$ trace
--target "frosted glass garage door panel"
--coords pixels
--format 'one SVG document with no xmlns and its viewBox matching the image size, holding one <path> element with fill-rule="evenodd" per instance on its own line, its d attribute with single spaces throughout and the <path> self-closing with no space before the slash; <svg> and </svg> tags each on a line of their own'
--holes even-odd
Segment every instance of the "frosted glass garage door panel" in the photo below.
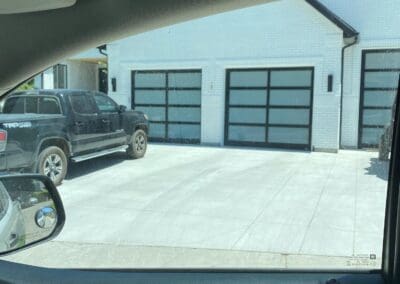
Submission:
<svg viewBox="0 0 400 284">
<path fill-rule="evenodd" d="M 230 75 L 230 86 L 233 87 L 265 87 L 267 86 L 268 78 L 268 72 L 266 71 L 233 71 L 229 73 Z"/>
<path fill-rule="evenodd" d="M 390 124 L 392 113 L 391 109 L 386 110 L 376 109 L 364 109 L 363 114 L 363 125 L 386 125 Z"/>
<path fill-rule="evenodd" d="M 396 94 L 396 91 L 364 91 L 364 106 L 391 107 L 393 106 Z"/>
<path fill-rule="evenodd" d="M 380 69 L 384 68 L 387 69 L 396 68 L 400 68 L 400 52 L 382 52 L 378 53 L 368 53 L 366 54 L 365 63 L 365 67 L 368 69 Z"/>
<path fill-rule="evenodd" d="M 365 72 L 364 81 L 364 86 L 367 88 L 398 88 L 399 72 Z"/>
<path fill-rule="evenodd" d="M 283 124 L 304 125 L 308 125 L 309 123 L 309 110 L 307 109 L 280 109 L 276 108 L 278 109 L 270 109 L 269 112 L 269 123 L 272 124 Z"/>
<path fill-rule="evenodd" d="M 169 138 L 174 139 L 200 139 L 201 134 L 201 130 L 200 125 L 196 125 L 176 124 L 169 124 L 168 127 L 168 134 Z"/>
<path fill-rule="evenodd" d="M 135 81 L 134 84 L 136 88 L 157 88 L 166 87 L 166 77 L 165 73 L 136 73 L 134 79 L 135 77 Z"/>
<path fill-rule="evenodd" d="M 168 86 L 171 88 L 200 88 L 201 86 L 201 73 L 185 73 L 187 72 L 180 73 L 176 73 L 170 72 L 168 75 Z"/>
<path fill-rule="evenodd" d="M 381 137 L 383 135 L 384 131 L 384 129 L 382 128 L 363 128 L 362 131 L 362 139 L 361 137 L 362 144 L 369 145 L 378 145 Z"/>
<path fill-rule="evenodd" d="M 168 110 L 168 121 L 190 122 L 200 122 L 201 118 L 201 112 L 200 108 L 196 107 L 169 107 Z"/>
<path fill-rule="evenodd" d="M 149 136 L 153 138 L 165 138 L 165 124 L 157 123 L 150 123 L 149 132 Z"/>
<path fill-rule="evenodd" d="M 234 123 L 265 123 L 266 119 L 266 112 L 265 108 L 258 109 L 248 108 L 230 108 L 229 111 L 229 122 Z"/>
<path fill-rule="evenodd" d="M 309 143 L 308 138 L 309 140 L 309 130 L 305 128 L 299 128 L 277 127 L 270 127 L 269 130 L 268 137 L 269 143 L 273 143 L 296 144 L 307 144 Z"/>
<path fill-rule="evenodd" d="M 228 140 L 234 141 L 253 142 L 265 142 L 265 127 L 242 126 L 229 126 L 228 133 L 229 133 L 228 138 Z"/>
<path fill-rule="evenodd" d="M 270 90 L 270 105 L 272 106 L 276 105 L 289 106 L 310 106 L 311 91 L 307 90 Z"/>
<path fill-rule="evenodd" d="M 283 71 L 271 71 L 271 83 L 270 81 L 271 87 L 310 87 L 312 82 L 312 71 L 310 70 L 287 70 Z"/>
<path fill-rule="evenodd" d="M 175 104 L 180 105 L 178 104 L 189 105 L 200 105 L 201 103 L 201 91 L 182 90 L 176 91 L 178 90 L 170 90 L 168 94 L 168 103 L 171 104 Z"/>
<path fill-rule="evenodd" d="M 135 104 L 165 104 L 166 97 L 166 93 L 165 91 L 155 90 L 135 90 L 134 96 L 135 102 Z"/>
<path fill-rule="evenodd" d="M 230 90 L 229 99 L 229 104 L 232 105 L 258 105 L 265 106 L 267 101 L 267 91 L 265 90 Z"/>
<path fill-rule="evenodd" d="M 156 121 L 165 121 L 166 116 L 165 115 L 165 107 L 136 107 L 135 110 L 141 111 L 146 114 L 149 118 L 149 120 Z"/>
</svg>

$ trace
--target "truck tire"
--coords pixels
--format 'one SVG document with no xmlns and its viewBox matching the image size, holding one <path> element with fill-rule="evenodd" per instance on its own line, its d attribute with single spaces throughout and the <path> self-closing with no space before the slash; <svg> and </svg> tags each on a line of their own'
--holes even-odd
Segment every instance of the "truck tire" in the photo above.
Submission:
<svg viewBox="0 0 400 284">
<path fill-rule="evenodd" d="M 127 153 L 130 158 L 136 159 L 141 158 L 145 155 L 147 147 L 147 136 L 144 130 L 139 129 L 137 130 L 136 130 L 132 136 L 132 137 L 131 141 L 127 150 Z"/>
<path fill-rule="evenodd" d="M 38 163 L 38 168 L 37 170 L 40 174 L 48 176 L 52 180 L 55 185 L 60 185 L 65 177 L 67 172 L 68 162 L 67 158 L 63 150 L 55 146 L 50 147 L 46 148 L 39 154 Z"/>
</svg>

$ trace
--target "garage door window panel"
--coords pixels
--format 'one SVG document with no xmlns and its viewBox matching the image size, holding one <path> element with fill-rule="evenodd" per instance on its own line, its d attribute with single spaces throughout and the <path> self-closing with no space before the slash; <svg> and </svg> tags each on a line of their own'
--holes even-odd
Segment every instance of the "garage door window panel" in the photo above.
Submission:
<svg viewBox="0 0 400 284">
<path fill-rule="evenodd" d="M 363 115 L 363 119 L 364 125 L 377 126 L 383 126 L 388 125 L 391 119 L 392 112 L 391 109 L 365 109 Z"/>
<path fill-rule="evenodd" d="M 286 71 L 271 71 L 271 79 L 270 86 L 273 87 L 283 88 L 287 87 L 296 88 L 310 88 L 312 81 L 312 71 L 296 70 L 290 70 Z"/>
<path fill-rule="evenodd" d="M 229 100 L 229 104 L 233 106 L 234 105 L 244 105 L 244 106 L 248 105 L 261 106 L 265 106 L 267 102 L 267 94 L 266 90 L 230 90 Z"/>
<path fill-rule="evenodd" d="M 270 127 L 269 130 L 269 142 L 271 143 L 294 144 L 304 144 L 304 145 L 308 144 L 309 132 L 310 131 L 306 128 L 299 128 L 279 127 Z"/>
<path fill-rule="evenodd" d="M 229 118 L 229 122 L 232 123 L 256 123 L 265 124 L 266 118 L 266 113 L 265 108 L 258 109 L 256 108 L 230 108 Z"/>
<path fill-rule="evenodd" d="M 165 123 L 151 123 L 149 129 L 149 136 L 156 138 L 164 138 L 165 136 Z"/>
<path fill-rule="evenodd" d="M 364 94 L 364 106 L 369 107 L 386 107 L 391 109 L 395 99 L 396 93 L 396 91 L 365 91 Z"/>
<path fill-rule="evenodd" d="M 285 89 L 287 90 L 271 90 L 270 93 L 270 106 L 308 106 L 310 105 L 311 95 L 311 91 L 309 90 L 289 90 Z"/>
<path fill-rule="evenodd" d="M 384 128 L 378 127 L 364 127 L 363 129 L 362 142 L 365 146 L 366 147 L 371 146 L 371 147 L 376 145 L 376 141 L 378 141 L 384 132 Z"/>
<path fill-rule="evenodd" d="M 230 73 L 230 86 L 234 88 L 235 87 L 241 88 L 252 87 L 258 87 L 263 88 L 267 87 L 268 77 L 268 72 L 266 71 L 234 71 Z"/>
<path fill-rule="evenodd" d="M 152 72 L 137 72 L 135 78 L 135 87 L 138 88 L 165 88 L 166 86 L 166 74 L 162 73 Z"/>
<path fill-rule="evenodd" d="M 375 69 L 380 70 L 383 66 L 387 69 L 400 69 L 400 51 L 393 51 L 387 50 L 389 51 L 373 52 L 369 53 L 365 61 L 365 67 L 372 70 Z"/>
<path fill-rule="evenodd" d="M 168 116 L 169 122 L 200 122 L 201 117 L 200 108 L 186 107 L 183 108 L 179 107 L 169 107 L 168 110 Z"/>
<path fill-rule="evenodd" d="M 195 106 L 200 107 L 201 101 L 201 91 L 199 90 L 170 90 L 168 94 L 168 103 L 171 105 L 191 105 Z"/>
<path fill-rule="evenodd" d="M 150 121 L 163 121 L 164 123 L 166 116 L 165 111 L 165 107 L 138 107 L 135 109 L 144 113 L 148 116 Z"/>
<path fill-rule="evenodd" d="M 233 141 L 250 142 L 260 142 L 264 143 L 265 141 L 265 130 L 266 130 L 264 126 L 259 127 L 255 126 L 239 126 L 231 125 L 233 126 L 229 126 L 229 140 Z"/>
<path fill-rule="evenodd" d="M 195 73 L 189 72 L 175 72 L 173 71 L 168 74 L 168 87 L 171 88 L 191 88 L 198 89 L 201 85 L 201 73 L 199 72 Z"/>
<path fill-rule="evenodd" d="M 135 100 L 136 104 L 161 104 L 161 105 L 165 104 L 166 96 L 166 92 L 163 90 L 136 90 L 135 95 Z"/>
<path fill-rule="evenodd" d="M 399 76 L 399 72 L 393 72 L 391 71 L 387 72 L 383 70 L 379 72 L 374 72 L 366 71 L 365 75 L 364 88 L 391 89 L 396 89 Z"/>
<path fill-rule="evenodd" d="M 309 110 L 308 108 L 304 109 L 291 109 L 279 108 L 269 109 L 269 124 L 295 125 L 303 125 L 307 127 L 309 122 Z"/>
<path fill-rule="evenodd" d="M 180 139 L 178 140 L 187 139 L 200 139 L 200 125 L 183 124 L 179 124 L 169 123 L 168 128 L 169 137 L 172 139 Z"/>
</svg>

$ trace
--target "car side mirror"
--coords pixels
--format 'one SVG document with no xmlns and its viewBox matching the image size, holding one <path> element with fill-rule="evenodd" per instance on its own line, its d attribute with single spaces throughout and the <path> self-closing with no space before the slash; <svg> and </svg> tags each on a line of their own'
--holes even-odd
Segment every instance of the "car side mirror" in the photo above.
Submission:
<svg viewBox="0 0 400 284">
<path fill-rule="evenodd" d="M 27 174 L 22 175 L 8 175 L 0 176 L 0 256 L 12 253 L 35 245 L 42 242 L 47 241 L 57 236 L 62 229 L 65 221 L 65 212 L 58 192 L 52 181 L 48 177 L 39 175 Z"/>
<path fill-rule="evenodd" d="M 119 112 L 122 113 L 126 111 L 127 107 L 123 105 L 119 105 Z"/>
</svg>

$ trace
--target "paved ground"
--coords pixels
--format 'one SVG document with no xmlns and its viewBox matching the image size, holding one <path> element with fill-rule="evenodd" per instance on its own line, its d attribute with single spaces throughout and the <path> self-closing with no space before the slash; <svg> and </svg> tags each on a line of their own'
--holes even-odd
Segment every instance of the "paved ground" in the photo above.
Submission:
<svg viewBox="0 0 400 284">
<path fill-rule="evenodd" d="M 68 178 L 60 188 L 67 215 L 67 221 L 63 231 L 55 241 L 9 257 L 10 260 L 53 267 L 108 267 L 191 266 L 303 267 L 314 266 L 327 267 L 370 266 L 379 265 L 380 260 L 387 177 L 387 164 L 377 160 L 377 153 L 361 151 L 342 151 L 337 154 L 251 149 L 158 145 L 150 145 L 146 158 L 138 160 L 125 160 L 123 156 L 117 155 L 84 162 L 71 167 Z M 377 255 L 377 260 L 369 260 L 371 254 Z"/>
</svg>

